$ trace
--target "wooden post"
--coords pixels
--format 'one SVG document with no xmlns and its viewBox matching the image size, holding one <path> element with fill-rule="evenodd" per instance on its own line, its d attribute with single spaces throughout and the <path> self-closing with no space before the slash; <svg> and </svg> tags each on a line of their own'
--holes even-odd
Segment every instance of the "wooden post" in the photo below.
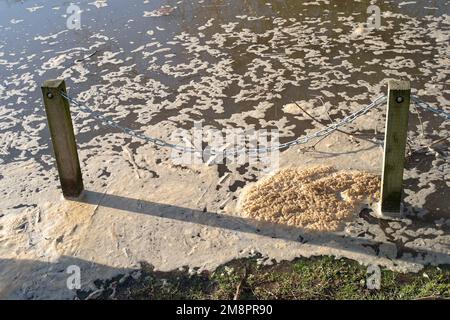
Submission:
<svg viewBox="0 0 450 320">
<path fill-rule="evenodd" d="M 385 135 L 384 155 L 381 192 L 381 215 L 387 215 L 400 216 L 401 206 L 403 179 L 403 173 L 405 161 L 405 152 L 407 135 L 409 111 L 410 99 L 410 85 L 409 81 L 389 81 L 388 88 L 388 96 L 387 115 Z"/>
<path fill-rule="evenodd" d="M 71 118 L 69 102 L 63 97 L 60 92 L 66 92 L 66 88 L 64 80 L 48 80 L 43 83 L 42 90 L 45 108 L 53 146 L 54 154 L 56 159 L 59 176 L 63 194 L 65 198 L 76 198 L 80 196 L 83 190 L 83 184 L 72 121 Z"/>
</svg>

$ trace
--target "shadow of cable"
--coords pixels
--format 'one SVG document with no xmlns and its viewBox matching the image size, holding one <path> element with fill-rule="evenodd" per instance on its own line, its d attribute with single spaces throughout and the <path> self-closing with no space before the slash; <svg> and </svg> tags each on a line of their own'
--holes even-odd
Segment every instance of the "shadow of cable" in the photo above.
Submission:
<svg viewBox="0 0 450 320">
<path fill-rule="evenodd" d="M 319 246 L 337 250 L 340 256 L 346 256 L 344 252 L 356 252 L 366 256 L 381 257 L 399 261 L 423 263 L 425 255 L 429 255 L 441 264 L 450 264 L 450 256 L 427 248 L 413 248 L 406 246 L 403 242 L 387 237 L 387 241 L 383 242 L 361 236 L 350 236 L 332 232 L 324 233 L 311 233 L 301 229 L 278 224 L 262 222 L 244 218 L 163 204 L 92 191 L 86 191 L 80 202 L 146 215 L 218 228 L 238 233 L 246 233 L 253 234 L 263 237 L 283 239 L 305 245 Z M 73 265 L 80 267 L 82 274 L 82 282 L 83 290 L 89 290 L 89 286 L 99 279 L 107 279 L 120 274 L 125 274 L 135 269 L 116 268 L 69 256 L 61 256 L 56 261 L 48 262 L 44 261 L 0 259 L 0 299 L 72 299 L 75 292 L 67 288 L 67 281 L 68 277 L 67 268 Z M 361 218 L 372 224 L 378 224 L 382 227 L 386 227 L 389 220 L 374 218 L 367 209 L 360 213 Z M 383 255 L 383 252 L 393 252 L 392 256 Z M 412 229 L 424 226 L 416 224 Z"/>
<path fill-rule="evenodd" d="M 386 252 L 391 252 L 392 256 L 384 256 L 390 259 L 401 260 L 411 262 L 418 256 L 431 255 L 437 260 L 443 263 L 450 263 L 450 258 L 447 254 L 424 248 L 410 248 L 400 241 L 390 240 L 383 242 L 366 237 L 362 234 L 357 236 L 344 235 L 337 232 L 313 232 L 298 228 L 279 224 L 258 221 L 246 218 L 180 207 L 172 205 L 156 203 L 114 195 L 100 193 L 93 191 L 85 191 L 85 195 L 81 201 L 85 203 L 131 212 L 184 222 L 197 224 L 236 232 L 253 234 L 264 237 L 282 239 L 312 245 L 338 249 L 342 252 L 349 251 L 371 256 L 379 256 Z M 365 215 L 366 221 L 371 219 L 371 223 L 385 226 L 389 220 L 376 218 L 371 215 L 367 216 L 367 209 Z"/>
</svg>

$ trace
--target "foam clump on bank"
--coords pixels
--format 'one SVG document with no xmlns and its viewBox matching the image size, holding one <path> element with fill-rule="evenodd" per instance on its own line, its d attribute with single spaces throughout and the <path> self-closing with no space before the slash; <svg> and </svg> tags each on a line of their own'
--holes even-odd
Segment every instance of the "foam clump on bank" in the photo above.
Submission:
<svg viewBox="0 0 450 320">
<path fill-rule="evenodd" d="M 362 206 L 379 200 L 380 177 L 370 173 L 355 171 L 339 171 L 330 166 L 317 166 L 306 169 L 290 168 L 281 170 L 271 176 L 265 178 L 253 185 L 245 189 L 241 196 L 240 203 L 240 210 L 246 217 L 258 220 L 319 231 L 337 231 L 345 221 L 349 221 Z"/>
</svg>

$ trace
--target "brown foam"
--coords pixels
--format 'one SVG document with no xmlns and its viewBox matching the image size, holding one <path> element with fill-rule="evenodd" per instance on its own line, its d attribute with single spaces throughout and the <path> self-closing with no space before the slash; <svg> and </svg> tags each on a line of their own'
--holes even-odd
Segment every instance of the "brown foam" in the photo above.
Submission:
<svg viewBox="0 0 450 320">
<path fill-rule="evenodd" d="M 342 227 L 343 223 L 352 219 L 359 208 L 364 204 L 379 200 L 380 178 L 373 174 L 357 171 L 338 171 L 334 168 L 329 166 L 317 166 L 305 169 L 294 168 L 284 169 L 271 176 L 263 179 L 244 191 L 241 196 L 240 209 L 245 216 L 253 219 L 319 231 L 335 231 Z"/>
</svg>

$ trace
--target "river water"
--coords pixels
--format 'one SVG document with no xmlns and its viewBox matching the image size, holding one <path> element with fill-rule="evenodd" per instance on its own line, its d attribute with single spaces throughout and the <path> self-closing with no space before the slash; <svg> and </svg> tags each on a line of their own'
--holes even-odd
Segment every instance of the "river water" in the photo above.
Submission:
<svg viewBox="0 0 450 320">
<path fill-rule="evenodd" d="M 310 118 L 298 112 L 290 112 L 285 106 L 295 101 L 307 108 L 313 116 L 326 122 L 342 118 L 386 91 L 387 79 L 409 79 L 414 94 L 437 107 L 450 111 L 450 0 L 402 1 L 295 0 L 279 1 L 271 0 L 138 1 L 106 0 L 72 2 L 81 9 L 79 29 L 68 28 L 70 2 L 57 0 L 41 1 L 4 1 L 0 2 L 0 143 L 1 165 L 33 159 L 44 169 L 53 165 L 40 88 L 44 80 L 65 77 L 70 95 L 113 118 L 119 124 L 167 139 L 175 128 L 191 128 L 193 121 L 203 121 L 203 125 L 210 128 L 279 129 L 282 142 L 295 138 L 315 126 Z M 448 126 L 439 118 L 423 111 L 420 118 L 412 116 L 410 122 L 410 144 L 420 146 L 448 135 Z M 100 125 L 87 114 L 74 108 L 73 116 L 80 148 L 90 148 L 89 142 L 116 131 Z M 383 111 L 350 129 L 363 132 L 372 138 L 378 138 L 383 131 L 385 117 Z M 367 10 L 372 3 L 380 8 L 381 25 L 373 29 L 365 27 L 370 15 Z M 133 140 L 133 146 L 142 142 Z"/>
</svg>

